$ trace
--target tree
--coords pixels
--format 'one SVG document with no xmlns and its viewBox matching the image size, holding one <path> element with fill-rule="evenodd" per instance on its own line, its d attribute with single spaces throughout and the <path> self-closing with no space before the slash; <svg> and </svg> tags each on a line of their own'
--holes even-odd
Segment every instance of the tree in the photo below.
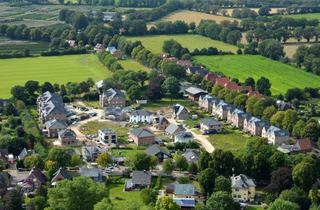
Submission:
<svg viewBox="0 0 320 210">
<path fill-rule="evenodd" d="M 283 200 L 292 202 L 298 204 L 301 210 L 305 209 L 309 209 L 310 205 L 311 204 L 309 199 L 308 198 L 307 194 L 300 189 L 296 187 L 292 188 L 291 189 L 282 191 L 279 197 L 279 198 Z"/>
<path fill-rule="evenodd" d="M 215 186 L 214 190 L 215 192 L 220 191 L 224 191 L 230 193 L 231 193 L 231 183 L 230 179 L 223 176 L 218 176 L 215 180 Z"/>
<path fill-rule="evenodd" d="M 70 162 L 70 166 L 74 167 L 82 165 L 83 162 L 80 156 L 76 154 L 73 154 L 71 157 Z"/>
<path fill-rule="evenodd" d="M 246 111 L 250 113 L 253 113 L 254 108 L 254 104 L 259 100 L 258 98 L 254 96 L 250 96 L 246 102 Z"/>
<path fill-rule="evenodd" d="M 266 16 L 270 15 L 271 8 L 267 6 L 261 6 L 263 7 L 259 8 L 258 13 L 260 16 Z"/>
<path fill-rule="evenodd" d="M 158 192 L 155 190 L 148 188 L 144 188 L 146 189 L 141 190 L 140 196 L 142 201 L 145 205 L 152 205 L 152 206 L 156 203 L 158 195 Z"/>
<path fill-rule="evenodd" d="M 283 49 L 283 47 L 279 41 L 272 39 L 267 39 L 263 41 L 258 45 L 258 49 L 259 53 L 260 54 L 266 57 L 270 58 L 274 60 L 278 60 L 285 55 Z"/>
<path fill-rule="evenodd" d="M 49 150 L 48 156 L 48 160 L 55 161 L 58 165 L 58 167 L 64 167 L 69 165 L 70 164 L 70 160 L 71 158 L 69 154 L 67 154 L 65 149 L 53 148 Z"/>
<path fill-rule="evenodd" d="M 284 118 L 285 113 L 283 111 L 279 111 L 273 115 L 270 120 L 271 124 L 278 126 L 281 126 Z"/>
<path fill-rule="evenodd" d="M 44 162 L 42 158 L 38 155 L 30 155 L 32 156 L 27 156 L 24 160 L 24 165 L 27 169 L 31 169 L 33 167 L 40 168 L 38 169 L 43 169 L 44 167 Z"/>
<path fill-rule="evenodd" d="M 73 17 L 73 19 L 72 23 L 76 30 L 81 29 L 83 29 L 87 27 L 89 23 L 88 20 L 88 19 L 84 14 L 80 13 L 76 13 Z"/>
<path fill-rule="evenodd" d="M 251 77 L 249 77 L 245 80 L 244 85 L 249 86 L 250 86 L 254 87 L 255 85 L 255 80 Z"/>
<path fill-rule="evenodd" d="M 203 194 L 207 196 L 211 194 L 213 192 L 214 188 L 216 173 L 213 168 L 208 168 L 200 172 L 199 177 L 198 175 L 198 180 L 200 184 Z"/>
<path fill-rule="evenodd" d="M 162 85 L 165 79 L 163 76 L 158 75 L 156 76 L 151 78 L 149 81 L 147 92 L 148 96 L 151 100 L 158 100 L 162 98 L 164 94 L 163 93 L 162 88 L 161 90 L 161 85 Z"/>
<path fill-rule="evenodd" d="M 276 109 L 273 105 L 270 106 L 265 108 L 263 112 L 262 118 L 265 120 L 269 121 L 274 114 L 275 114 L 277 110 Z"/>
<path fill-rule="evenodd" d="M 27 199 L 26 200 L 27 209 L 34 210 L 40 210 L 45 209 L 46 205 L 47 205 L 46 198 L 43 196 L 35 196 L 35 197 Z"/>
<path fill-rule="evenodd" d="M 316 165 L 312 162 L 315 162 L 309 158 L 306 158 L 301 162 L 296 165 L 293 169 L 292 175 L 293 179 L 293 181 L 297 186 L 306 191 L 311 189 L 312 185 L 315 183 L 317 175 L 316 169 Z"/>
<path fill-rule="evenodd" d="M 54 92 L 54 88 L 50 82 L 45 82 L 41 87 L 41 92 L 43 93 L 47 91 L 51 92 L 52 94 Z"/>
<path fill-rule="evenodd" d="M 181 155 L 176 154 L 174 157 L 175 163 L 176 168 L 180 170 L 187 170 L 188 166 L 188 163 L 185 157 Z"/>
<path fill-rule="evenodd" d="M 172 198 L 167 196 L 165 196 L 158 198 L 158 199 L 155 206 L 155 210 L 178 210 L 180 209 L 180 205 L 179 207 L 176 203 L 174 203 Z"/>
<path fill-rule="evenodd" d="M 285 167 L 281 167 L 276 170 L 272 172 L 271 176 L 271 180 L 269 185 L 265 188 L 266 191 L 272 193 L 279 193 L 284 190 L 288 189 L 292 187 L 292 172 L 291 168 Z"/>
<path fill-rule="evenodd" d="M 163 62 L 161 66 L 162 71 L 165 76 L 168 77 L 172 76 L 178 78 L 184 78 L 186 76 L 186 72 L 184 68 L 182 66 L 178 65 L 174 62 Z"/>
<path fill-rule="evenodd" d="M 188 165 L 188 172 L 193 173 L 191 174 L 196 174 L 198 171 L 198 167 L 196 163 L 192 162 Z"/>
<path fill-rule="evenodd" d="M 173 171 L 175 166 L 173 160 L 169 158 L 170 159 L 167 159 L 163 161 L 163 166 L 162 164 L 163 170 L 164 172 L 169 174 Z"/>
<path fill-rule="evenodd" d="M 32 95 L 33 93 L 34 95 L 34 92 L 39 90 L 40 86 L 38 81 L 29 80 L 29 82 L 28 80 L 25 84 L 25 87 L 27 92 Z"/>
<path fill-rule="evenodd" d="M 240 206 L 238 203 L 234 202 L 231 196 L 228 192 L 218 191 L 219 192 L 214 192 L 207 201 L 206 205 L 208 209 L 221 210 L 240 210 Z"/>
<path fill-rule="evenodd" d="M 103 198 L 102 200 L 94 205 L 94 210 L 112 210 L 113 208 L 113 207 L 109 199 L 110 198 Z"/>
<path fill-rule="evenodd" d="M 271 85 L 269 79 L 265 78 L 266 77 L 261 77 L 257 82 L 256 87 L 259 92 L 263 94 L 268 96 L 271 95 L 271 90 L 270 92 Z"/>
<path fill-rule="evenodd" d="M 161 87 L 162 87 L 163 91 L 165 94 L 167 96 L 171 98 L 171 102 L 172 100 L 172 98 L 177 97 L 179 95 L 180 85 L 179 80 L 174 77 L 168 77 L 163 83 Z"/>
<path fill-rule="evenodd" d="M 110 164 L 112 163 L 112 159 L 111 155 L 107 152 L 102 152 L 104 153 L 99 154 L 96 160 L 97 164 L 102 167 L 106 167 Z"/>
<path fill-rule="evenodd" d="M 90 179 L 86 177 L 81 176 L 75 178 L 72 180 L 64 180 L 60 181 L 58 185 L 54 188 L 50 188 L 48 192 L 48 202 L 50 209 L 57 210 L 79 210 L 79 206 L 82 209 L 93 209 L 94 205 L 103 199 L 107 192 L 106 188 L 103 184 L 97 183 Z"/>
<path fill-rule="evenodd" d="M 292 130 L 298 119 L 298 115 L 296 111 L 291 109 L 289 109 L 285 111 L 284 116 L 282 123 L 282 127 L 290 131 L 292 131 Z"/>
<path fill-rule="evenodd" d="M 3 209 L 10 210 L 19 210 L 23 209 L 22 205 L 23 203 L 23 199 L 22 195 L 18 190 L 14 189 L 9 191 L 3 196 L 2 200 L 3 204 Z"/>
<path fill-rule="evenodd" d="M 320 134 L 319 126 L 318 123 L 314 121 L 311 121 L 307 123 L 302 132 L 302 136 L 307 137 L 315 141 L 316 140 L 317 140 Z"/>
<path fill-rule="evenodd" d="M 135 170 L 148 170 L 152 168 L 156 165 L 156 158 L 152 156 L 148 155 L 144 153 L 137 153 L 130 161 L 131 165 L 132 163 L 132 168 Z"/>
<path fill-rule="evenodd" d="M 136 100 L 141 99 L 141 89 L 139 85 L 134 85 L 136 84 L 132 85 L 131 86 L 127 91 L 127 94 L 131 101 L 135 101 Z"/>
<path fill-rule="evenodd" d="M 277 199 L 272 203 L 271 204 L 268 208 L 268 210 L 299 210 L 299 206 L 296 204 L 289 201 L 287 201 L 277 198 L 279 199 Z"/>
<path fill-rule="evenodd" d="M 305 125 L 305 122 L 301 119 L 297 121 L 293 128 L 292 132 L 293 136 L 297 138 L 301 138 L 302 137 Z"/>
</svg>

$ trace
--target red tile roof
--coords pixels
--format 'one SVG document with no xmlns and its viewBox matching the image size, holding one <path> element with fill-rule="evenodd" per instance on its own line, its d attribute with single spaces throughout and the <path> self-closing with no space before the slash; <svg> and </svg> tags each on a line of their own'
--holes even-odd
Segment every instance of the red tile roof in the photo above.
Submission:
<svg viewBox="0 0 320 210">
<path fill-rule="evenodd" d="M 304 139 L 298 139 L 296 144 L 299 146 L 301 151 L 310 151 L 312 148 L 312 144 L 310 139 L 306 138 Z"/>
</svg>

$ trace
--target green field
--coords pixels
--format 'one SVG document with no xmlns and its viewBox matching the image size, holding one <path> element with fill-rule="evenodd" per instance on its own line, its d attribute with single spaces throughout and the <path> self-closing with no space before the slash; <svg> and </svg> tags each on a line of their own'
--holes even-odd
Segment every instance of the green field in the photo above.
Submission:
<svg viewBox="0 0 320 210">
<path fill-rule="evenodd" d="M 35 42 L 18 40 L 14 40 L 6 38 L 0 37 L 0 54 L 3 53 L 11 53 L 12 51 L 16 51 L 21 52 L 25 49 L 29 49 L 31 54 L 39 54 L 44 51 L 47 51 L 48 47 L 49 44 L 45 42 Z"/>
<path fill-rule="evenodd" d="M 72 81 L 80 81 L 85 80 L 90 77 L 95 80 L 99 80 L 107 77 L 112 74 L 100 63 L 95 55 L 85 54 L 87 55 L 74 55 L 62 56 L 42 57 L 28 58 L 6 59 L 1 59 L 0 62 L 0 85 L 0 98 L 4 98 L 9 97 L 11 88 L 16 85 L 22 85 L 29 80 L 35 80 L 41 82 L 49 81 L 55 83 L 63 84 Z"/>
<path fill-rule="evenodd" d="M 311 20 L 315 19 L 320 20 L 320 13 L 307 13 L 303 14 L 298 14 L 286 15 L 282 15 L 285 17 L 289 17 L 298 19 L 301 18 L 307 18 L 305 19 Z"/>
<path fill-rule="evenodd" d="M 148 71 L 149 69 L 138 62 L 132 59 L 127 59 L 125 60 L 119 60 L 118 62 L 124 69 L 128 70 L 139 71 L 139 70 Z"/>
<path fill-rule="evenodd" d="M 220 41 L 213 40 L 209 38 L 199 35 L 155 35 L 157 36 L 152 36 L 132 37 L 128 37 L 126 38 L 132 41 L 141 41 L 144 47 L 145 47 L 151 51 L 156 54 L 161 54 L 162 50 L 163 42 L 170 39 L 173 39 L 180 43 L 182 46 L 189 49 L 189 51 L 192 51 L 197 48 L 199 49 L 211 47 L 215 47 L 223 51 L 230 51 L 235 52 L 237 49 L 237 47 L 229 44 L 224 43 Z"/>
<path fill-rule="evenodd" d="M 256 80 L 263 76 L 269 79 L 272 85 L 271 88 L 272 94 L 284 94 L 288 89 L 293 88 L 316 87 L 320 87 L 320 77 L 315 75 L 285 64 L 275 61 L 269 59 L 261 56 L 255 55 L 226 55 L 222 56 L 197 56 L 193 58 L 200 63 L 205 65 L 209 70 L 214 71 L 219 71 L 224 73 L 225 75 L 236 78 L 243 82 L 248 76 L 252 77 Z"/>
</svg>

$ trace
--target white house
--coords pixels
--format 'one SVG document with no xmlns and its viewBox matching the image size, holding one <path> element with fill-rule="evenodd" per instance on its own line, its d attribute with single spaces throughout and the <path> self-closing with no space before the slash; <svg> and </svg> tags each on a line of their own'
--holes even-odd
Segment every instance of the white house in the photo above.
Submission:
<svg viewBox="0 0 320 210">
<path fill-rule="evenodd" d="M 133 111 L 130 115 L 129 122 L 132 123 L 138 123 L 136 124 L 141 123 L 152 124 L 153 120 L 153 114 L 150 112 L 142 110 L 137 110 Z"/>
<path fill-rule="evenodd" d="M 103 142 L 101 143 L 110 144 L 117 144 L 118 140 L 118 136 L 117 136 L 116 132 L 109 128 L 106 128 L 98 130 L 98 137 L 99 141 Z"/>
<path fill-rule="evenodd" d="M 200 127 L 201 131 L 205 134 L 215 133 L 219 133 L 222 132 L 222 123 L 218 121 L 213 118 L 205 118 L 207 119 L 202 119 L 200 122 Z"/>
<path fill-rule="evenodd" d="M 286 131 L 280 129 L 280 128 L 273 126 L 267 127 L 269 126 L 265 126 L 262 130 L 262 132 L 261 136 L 268 139 L 268 143 L 274 145 L 279 145 L 283 144 L 287 142 L 289 138 L 289 133 Z"/>
</svg>

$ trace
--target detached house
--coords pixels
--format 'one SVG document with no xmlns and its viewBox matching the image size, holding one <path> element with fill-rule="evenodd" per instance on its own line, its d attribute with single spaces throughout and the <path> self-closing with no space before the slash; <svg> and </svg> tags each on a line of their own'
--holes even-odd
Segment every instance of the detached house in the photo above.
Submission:
<svg viewBox="0 0 320 210">
<path fill-rule="evenodd" d="M 200 128 L 203 134 L 219 133 L 222 132 L 222 123 L 218 121 L 213 118 L 209 118 L 205 119 L 202 119 L 200 122 Z"/>
<path fill-rule="evenodd" d="M 89 146 L 83 146 L 82 149 L 82 157 L 84 161 L 89 162 L 94 162 L 98 156 L 100 154 L 107 151 L 107 148 L 99 146 L 91 145 L 87 145 Z"/>
<path fill-rule="evenodd" d="M 127 179 L 125 183 L 125 191 L 130 191 L 139 189 L 147 187 L 150 187 L 151 183 L 151 180 L 152 176 L 151 172 L 147 171 L 133 171 L 131 174 L 131 179 Z"/>
<path fill-rule="evenodd" d="M 194 137 L 191 132 L 182 131 L 178 133 L 177 133 L 174 138 L 174 142 L 177 143 L 177 142 L 184 143 L 188 143 L 193 141 Z"/>
<path fill-rule="evenodd" d="M 98 138 L 100 142 L 107 144 L 117 144 L 118 140 L 117 141 L 118 136 L 117 136 L 116 132 L 109 128 L 106 128 L 98 130 Z"/>
<path fill-rule="evenodd" d="M 195 202 L 196 193 L 195 186 L 191 184 L 175 184 L 174 186 L 174 190 L 173 201 L 183 209 L 190 209 L 195 207 L 196 201 Z"/>
<path fill-rule="evenodd" d="M 232 176 L 231 179 L 231 181 L 232 197 L 235 201 L 240 202 L 244 202 L 253 201 L 255 196 L 255 185 L 253 180 L 249 178 L 246 175 L 242 174 L 241 174 L 237 176 Z"/>
<path fill-rule="evenodd" d="M 268 139 L 268 143 L 274 145 L 279 145 L 283 144 L 287 142 L 289 138 L 289 133 L 286 131 L 280 129 L 280 128 L 273 126 L 267 127 L 269 126 L 265 126 L 262 130 L 262 132 L 261 136 Z"/>
<path fill-rule="evenodd" d="M 135 144 L 139 146 L 144 145 L 150 145 L 155 143 L 155 135 L 150 131 L 146 129 L 142 128 L 138 128 L 131 130 L 129 134 L 129 139 L 133 141 Z"/>
<path fill-rule="evenodd" d="M 20 181 L 18 184 L 21 188 L 21 190 L 24 194 L 28 194 L 32 193 L 35 189 L 39 188 L 41 185 L 45 184 L 46 180 L 46 176 L 41 172 L 41 170 L 35 167 L 33 167 L 26 178 Z"/>
<path fill-rule="evenodd" d="M 135 124 L 142 123 L 151 124 L 153 121 L 153 113 L 149 112 L 150 111 L 140 110 L 137 110 L 133 111 L 130 115 L 129 122 L 132 123 L 137 123 Z"/>
<path fill-rule="evenodd" d="M 198 101 L 200 96 L 204 96 L 208 94 L 208 92 L 200 88 L 196 87 L 192 87 L 194 86 L 190 87 L 186 89 L 185 88 L 185 93 L 191 101 Z"/>
<path fill-rule="evenodd" d="M 73 130 L 69 129 L 66 129 L 58 132 L 58 137 L 61 145 L 72 146 L 77 145 L 77 142 L 78 144 L 76 137 L 77 139 L 77 136 L 75 132 Z"/>
<path fill-rule="evenodd" d="M 182 125 L 170 124 L 165 130 L 166 135 L 171 136 L 169 137 L 174 138 L 175 135 L 180 132 L 185 130 L 185 129 Z"/>
<path fill-rule="evenodd" d="M 244 126 L 243 124 L 244 131 L 256 136 L 261 136 L 262 132 L 262 130 L 266 125 L 266 123 L 260 119 L 255 117 L 252 117 L 244 120 Z"/>
<path fill-rule="evenodd" d="M 124 94 L 122 91 L 112 88 L 110 88 L 102 93 L 99 97 L 99 102 L 101 107 L 124 107 L 126 104 L 126 102 Z"/>
<path fill-rule="evenodd" d="M 82 167 L 81 166 L 80 171 L 81 176 L 84 176 L 92 179 L 93 181 L 98 182 L 102 182 L 105 180 L 105 176 L 104 178 L 103 173 L 101 169 L 99 168 L 94 167 L 90 168 L 86 167 Z"/>
<path fill-rule="evenodd" d="M 54 186 L 60 181 L 67 179 L 70 179 L 71 177 L 69 173 L 63 168 L 59 168 L 54 174 L 52 179 L 51 180 L 51 185 Z"/>
<path fill-rule="evenodd" d="M 47 136 L 52 138 L 57 137 L 58 137 L 58 133 L 61 131 L 65 130 L 67 127 L 66 123 L 64 121 L 60 121 L 56 119 L 52 119 L 54 120 L 47 121 L 45 124 L 46 129 L 47 133 Z"/>
<path fill-rule="evenodd" d="M 199 107 L 203 109 L 208 112 L 212 112 L 212 105 L 215 100 L 218 100 L 214 97 L 209 95 L 201 95 L 199 98 Z"/>
<path fill-rule="evenodd" d="M 150 146 L 146 149 L 145 153 L 152 156 L 156 156 L 157 157 L 159 161 L 162 161 L 167 158 L 170 157 L 170 154 L 166 151 L 159 145 L 157 144 L 155 144 Z"/>
<path fill-rule="evenodd" d="M 197 66 L 192 66 L 194 67 L 190 67 L 186 69 L 186 73 L 190 75 L 193 74 L 197 74 L 203 77 L 207 76 L 205 75 L 209 73 L 208 70 L 205 69 L 201 67 Z"/>
<path fill-rule="evenodd" d="M 160 115 L 153 118 L 153 127 L 157 129 L 158 130 L 164 131 L 169 125 L 170 124 L 169 122 L 164 116 Z"/>
<path fill-rule="evenodd" d="M 188 110 L 183 106 L 179 104 L 177 104 L 173 106 L 173 117 L 178 120 L 187 120 L 190 116 Z"/>
</svg>

